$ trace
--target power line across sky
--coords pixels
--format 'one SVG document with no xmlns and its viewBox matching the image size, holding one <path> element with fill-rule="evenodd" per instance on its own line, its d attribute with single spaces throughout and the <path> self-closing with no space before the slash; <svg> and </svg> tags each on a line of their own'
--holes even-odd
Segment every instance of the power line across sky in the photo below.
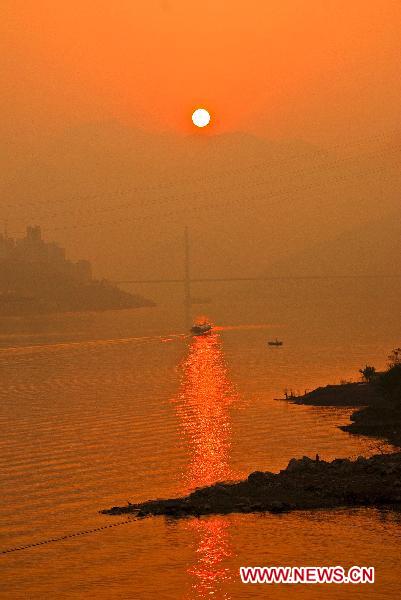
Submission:
<svg viewBox="0 0 401 600">
<path fill-rule="evenodd" d="M 113 204 L 95 208 L 96 214 L 106 215 L 130 209 L 141 200 L 141 194 L 146 194 L 168 190 L 173 186 L 178 187 L 187 184 L 202 184 L 206 187 L 193 191 L 178 190 L 170 196 L 157 197 L 153 201 L 148 197 L 142 198 L 145 204 L 146 209 L 153 204 L 159 207 L 161 202 L 165 205 L 180 198 L 184 200 L 193 200 L 230 191 L 234 188 L 235 192 L 256 189 L 262 186 L 268 187 L 272 181 L 268 179 L 251 179 L 241 183 L 235 178 L 229 181 L 223 186 L 215 185 L 223 175 L 243 175 L 253 169 L 257 171 L 268 166 L 276 168 L 290 164 L 288 157 L 285 161 L 262 162 L 240 168 L 207 175 L 193 179 L 189 179 L 184 182 L 175 181 L 170 184 L 163 183 L 156 186 L 135 186 L 110 192 L 113 198 Z M 29 201 L 20 205 L 27 216 L 30 205 L 34 218 L 53 219 L 71 217 L 75 222 L 70 225 L 52 227 L 51 231 L 91 227 L 97 225 L 93 221 L 93 207 L 89 206 L 85 210 L 85 204 L 90 200 L 100 200 L 101 196 L 97 194 L 86 194 L 81 197 L 72 199 L 71 203 L 80 201 L 79 208 L 59 212 L 46 209 L 41 216 L 40 208 L 37 204 Z M 300 178 L 317 174 L 321 175 L 343 166 L 352 168 L 361 167 L 360 160 L 378 157 L 380 153 L 371 151 L 340 159 L 336 158 L 326 161 L 314 168 L 291 170 L 292 178 Z M 366 174 L 363 167 L 358 169 L 356 173 L 349 172 L 339 177 L 327 178 L 325 184 L 340 182 L 350 178 L 376 174 L 387 170 L 383 168 L 370 169 Z M 323 184 L 319 183 L 279 191 L 275 195 L 289 196 L 303 190 L 310 190 Z M 3 206 L 8 210 L 16 210 L 15 202 Z M 388 151 L 386 155 L 399 154 L 399 147 Z M 130 196 L 124 203 L 114 201 L 121 196 Z M 327 156 L 327 152 L 320 151 L 317 155 Z M 287 176 L 284 183 L 288 184 Z M 293 159 L 300 158 L 294 155 Z M 85 224 L 85 216 L 88 220 Z"/>
</svg>

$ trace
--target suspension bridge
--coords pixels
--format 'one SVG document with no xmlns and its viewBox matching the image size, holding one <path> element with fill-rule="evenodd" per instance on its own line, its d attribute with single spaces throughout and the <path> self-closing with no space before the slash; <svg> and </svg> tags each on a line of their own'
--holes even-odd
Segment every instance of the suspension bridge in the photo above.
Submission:
<svg viewBox="0 0 401 600">
<path fill-rule="evenodd" d="M 179 284 L 183 286 L 183 291 L 185 314 L 185 323 L 188 327 L 191 321 L 190 316 L 192 301 L 191 288 L 191 284 L 196 283 L 244 282 L 271 281 L 331 280 L 380 279 L 397 279 L 401 275 L 393 274 L 336 274 L 314 275 L 271 275 L 232 277 L 192 277 L 190 266 L 190 244 L 188 227 L 184 228 L 184 259 L 183 278 L 143 279 L 130 279 L 115 281 L 113 283 L 122 285 L 123 284 Z"/>
</svg>

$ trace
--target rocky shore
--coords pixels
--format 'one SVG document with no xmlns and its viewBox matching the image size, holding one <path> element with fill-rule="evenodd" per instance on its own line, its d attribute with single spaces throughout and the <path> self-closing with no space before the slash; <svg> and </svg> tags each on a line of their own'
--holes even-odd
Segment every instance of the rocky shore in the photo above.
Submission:
<svg viewBox="0 0 401 600">
<path fill-rule="evenodd" d="M 341 407 L 350 406 L 358 409 L 350 415 L 351 424 L 340 426 L 342 430 L 350 433 L 380 438 L 391 444 L 401 447 L 401 367 L 393 367 L 382 374 L 375 380 L 371 382 L 349 383 L 322 387 L 300 396 L 289 398 L 292 403 L 319 406 L 334 406 Z"/>
<path fill-rule="evenodd" d="M 196 490 L 187 496 L 179 498 L 155 500 L 107 509 L 100 512 L 109 515 L 133 514 L 138 517 L 145 517 L 155 515 L 164 515 L 179 517 L 234 513 L 263 512 L 281 513 L 292 510 L 321 509 L 342 507 L 385 506 L 401 509 L 401 452 L 399 453 L 375 455 L 369 458 L 360 457 L 354 461 L 347 459 L 336 459 L 331 462 L 304 457 L 300 459 L 291 459 L 287 467 L 276 474 L 269 472 L 255 472 L 250 474 L 246 480 L 233 483 L 220 483 Z"/>
<path fill-rule="evenodd" d="M 305 456 L 301 459 L 292 458 L 287 467 L 278 473 L 264 472 L 252 472 L 245 481 L 233 482 L 222 482 L 196 490 L 187 496 L 179 498 L 151 500 L 146 502 L 113 507 L 100 512 L 104 514 L 115 515 L 131 513 L 139 517 L 155 515 L 167 515 L 175 517 L 195 516 L 239 512 L 270 512 L 279 513 L 292 510 L 325 509 L 342 507 L 387 506 L 401 510 L 401 451 L 390 454 L 379 454 L 369 458 L 361 457 L 353 461 L 346 458 L 338 458 L 330 462 Z M 396 446 L 401 446 L 401 348 L 393 351 L 389 358 L 393 360 L 386 372 L 378 373 L 366 366 L 374 376 L 370 381 L 326 386 L 300 396 L 287 398 L 290 402 L 320 406 L 354 406 L 360 408 L 351 415 L 352 424 L 340 427 L 352 433 L 368 435 L 384 439 Z"/>
<path fill-rule="evenodd" d="M 296 404 L 302 404 L 314 406 L 326 406 L 357 407 L 371 404 L 379 399 L 379 394 L 376 388 L 372 384 L 365 382 L 352 382 L 347 383 L 332 385 L 317 388 L 300 396 L 293 396 L 287 399 Z"/>
<path fill-rule="evenodd" d="M 350 416 L 351 424 L 340 426 L 341 429 L 350 433 L 369 436 L 383 439 L 389 443 L 401 448 L 401 406 L 390 407 L 377 405 L 373 405 L 361 410 L 356 411 Z"/>
</svg>

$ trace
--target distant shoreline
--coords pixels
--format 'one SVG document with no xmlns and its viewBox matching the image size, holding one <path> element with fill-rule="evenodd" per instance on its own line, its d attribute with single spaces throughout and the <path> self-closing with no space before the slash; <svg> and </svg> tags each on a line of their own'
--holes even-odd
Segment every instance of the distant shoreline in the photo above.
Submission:
<svg viewBox="0 0 401 600">
<path fill-rule="evenodd" d="M 40 316 L 56 314 L 90 312 L 102 312 L 110 310 L 121 310 L 156 306 L 155 302 L 137 294 L 132 294 L 122 290 L 104 281 L 93 280 L 84 284 L 73 284 L 63 281 L 53 288 L 49 285 L 37 289 L 32 295 L 0 294 L 0 318 Z"/>
</svg>

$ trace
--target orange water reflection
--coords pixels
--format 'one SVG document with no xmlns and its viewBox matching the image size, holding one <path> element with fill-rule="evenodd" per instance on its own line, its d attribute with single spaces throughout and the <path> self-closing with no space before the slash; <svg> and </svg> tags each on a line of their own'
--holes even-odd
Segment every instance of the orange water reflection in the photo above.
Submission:
<svg viewBox="0 0 401 600">
<path fill-rule="evenodd" d="M 223 562 L 232 555 L 229 534 L 229 522 L 221 517 L 212 517 L 207 519 L 198 519 L 189 521 L 187 527 L 192 530 L 196 540 L 196 559 L 187 572 L 192 578 L 190 595 L 185 596 L 188 600 L 192 599 L 215 598 L 229 600 L 230 596 L 225 587 L 232 578 L 232 574 L 229 567 Z"/>
<path fill-rule="evenodd" d="M 176 402 L 176 408 L 183 431 L 183 436 L 189 451 L 189 462 L 187 470 L 183 475 L 185 491 L 236 477 L 229 464 L 231 437 L 230 408 L 237 397 L 228 376 L 221 346 L 221 339 L 219 334 L 214 333 L 207 336 L 192 337 L 189 352 L 182 365 L 182 377 L 180 393 Z M 228 521 L 220 517 L 187 521 L 186 526 L 192 530 L 196 540 L 196 560 L 187 571 L 192 579 L 191 598 L 202 598 L 211 597 L 228 599 L 229 597 L 222 587 L 231 577 L 229 569 L 224 566 L 224 562 L 231 554 L 228 526 Z"/>
<path fill-rule="evenodd" d="M 229 465 L 229 455 L 231 439 L 231 429 L 229 409 L 236 398 L 232 385 L 229 381 L 221 347 L 221 339 L 217 333 L 205 336 L 194 336 L 189 347 L 189 353 L 182 366 L 183 372 L 180 391 L 176 404 L 185 440 L 189 447 L 190 460 L 187 471 L 183 476 L 188 489 L 212 484 L 217 481 L 229 479 L 235 476 Z"/>
</svg>

